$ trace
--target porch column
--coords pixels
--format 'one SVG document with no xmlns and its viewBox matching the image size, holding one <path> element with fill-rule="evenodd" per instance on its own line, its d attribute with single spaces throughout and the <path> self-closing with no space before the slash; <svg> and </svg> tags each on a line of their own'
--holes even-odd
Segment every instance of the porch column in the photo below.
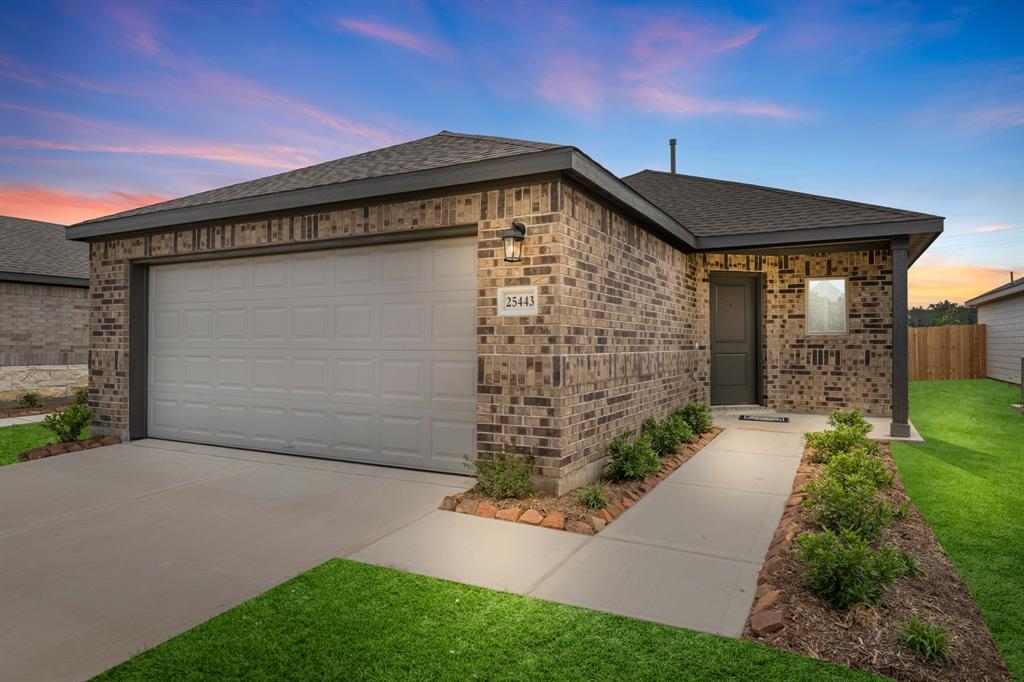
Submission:
<svg viewBox="0 0 1024 682">
<path fill-rule="evenodd" d="M 908 237 L 894 238 L 891 243 L 892 255 L 892 419 L 890 436 L 905 437 L 910 435 L 909 416 L 908 371 L 908 285 L 907 281 L 908 261 Z"/>
</svg>

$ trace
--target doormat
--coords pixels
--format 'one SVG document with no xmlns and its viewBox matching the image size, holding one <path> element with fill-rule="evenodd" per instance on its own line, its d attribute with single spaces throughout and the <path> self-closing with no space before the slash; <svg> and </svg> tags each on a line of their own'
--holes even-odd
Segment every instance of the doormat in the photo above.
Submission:
<svg viewBox="0 0 1024 682">
<path fill-rule="evenodd" d="M 783 416 L 755 415 L 740 415 L 738 420 L 761 422 L 784 423 L 789 423 L 789 417 Z"/>
</svg>

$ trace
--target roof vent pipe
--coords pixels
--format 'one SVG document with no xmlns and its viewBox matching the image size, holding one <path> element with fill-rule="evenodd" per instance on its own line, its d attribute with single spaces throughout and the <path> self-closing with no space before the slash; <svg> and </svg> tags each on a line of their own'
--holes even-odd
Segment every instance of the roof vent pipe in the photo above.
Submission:
<svg viewBox="0 0 1024 682">
<path fill-rule="evenodd" d="M 676 174 L 676 146 L 677 142 L 676 138 L 672 138 L 669 140 L 670 152 L 670 165 L 672 174 Z"/>
</svg>

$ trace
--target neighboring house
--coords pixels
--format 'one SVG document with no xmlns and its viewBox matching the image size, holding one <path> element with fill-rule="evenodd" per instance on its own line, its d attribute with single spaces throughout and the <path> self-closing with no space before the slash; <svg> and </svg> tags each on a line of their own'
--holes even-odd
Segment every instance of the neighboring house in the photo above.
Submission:
<svg viewBox="0 0 1024 682">
<path fill-rule="evenodd" d="M 1010 282 L 967 301 L 965 305 L 976 307 L 978 312 L 978 323 L 986 326 L 987 362 L 987 377 L 1016 384 L 1021 384 L 1022 359 L 1024 359 L 1024 279 L 1014 281 Z"/>
<path fill-rule="evenodd" d="M 13 403 L 26 392 L 37 392 L 45 398 L 62 398 L 70 395 L 74 388 L 87 385 L 88 330 L 89 245 L 65 240 L 65 226 L 0 215 L 0 404 Z"/>
<path fill-rule="evenodd" d="M 907 434 L 907 268 L 943 230 L 941 217 L 764 187 L 651 171 L 619 179 L 575 147 L 445 132 L 423 139 L 70 226 L 68 236 L 93 245 L 91 370 L 95 432 L 163 438 L 445 471 L 463 471 L 463 456 L 514 448 L 528 449 L 535 457 L 537 481 L 548 491 L 568 490 L 599 476 L 611 438 L 692 400 L 817 412 L 847 407 L 892 417 L 893 434 Z M 505 237 L 522 259 L 505 261 Z"/>
</svg>

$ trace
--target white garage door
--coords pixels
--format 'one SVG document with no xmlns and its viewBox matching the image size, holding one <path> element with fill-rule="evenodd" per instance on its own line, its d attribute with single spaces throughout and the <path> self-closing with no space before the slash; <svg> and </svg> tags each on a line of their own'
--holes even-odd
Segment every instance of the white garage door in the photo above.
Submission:
<svg viewBox="0 0 1024 682">
<path fill-rule="evenodd" d="M 476 334 L 475 330 L 476 240 L 455 239 L 152 266 L 150 274 L 149 331 L 148 433 L 153 437 L 464 473 L 463 457 L 475 453 Z"/>
</svg>

